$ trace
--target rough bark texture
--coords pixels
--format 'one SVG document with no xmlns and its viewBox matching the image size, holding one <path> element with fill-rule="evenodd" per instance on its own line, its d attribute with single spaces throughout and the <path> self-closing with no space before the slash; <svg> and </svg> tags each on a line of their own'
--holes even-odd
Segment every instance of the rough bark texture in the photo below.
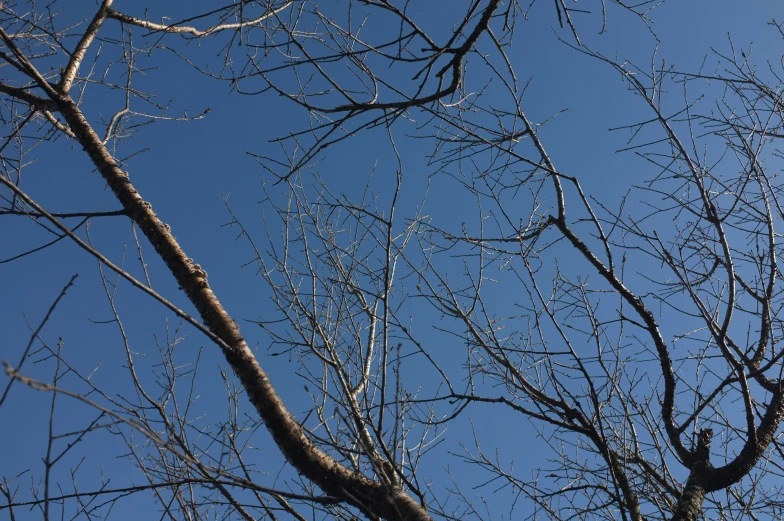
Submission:
<svg viewBox="0 0 784 521">
<path fill-rule="evenodd" d="M 712 429 L 703 429 L 699 433 L 697 445 L 693 452 L 692 464 L 689 477 L 679 499 L 671 521 L 696 521 L 701 513 L 704 500 L 707 494 L 706 475 L 711 469 L 710 458 L 710 446 L 713 433 Z"/>
<path fill-rule="evenodd" d="M 706 491 L 703 478 L 700 473 L 691 472 L 677 505 L 676 510 L 671 521 L 696 521 L 701 513 L 704 500 L 706 496 Z"/>
<path fill-rule="evenodd" d="M 240 333 L 238 326 L 225 310 L 209 286 L 205 272 L 185 254 L 170 231 L 154 212 L 150 204 L 142 198 L 130 182 L 127 173 L 122 171 L 74 102 L 68 96 L 62 96 L 58 101 L 59 109 L 78 140 L 127 213 L 140 228 L 173 274 L 180 286 L 197 309 L 205 325 L 226 344 L 224 355 L 246 390 L 251 401 L 287 460 L 302 474 L 327 493 L 356 507 L 372 520 L 380 518 L 403 521 L 427 521 L 431 519 L 426 510 L 402 490 L 385 486 L 343 466 L 311 442 L 304 430 L 287 409 Z"/>
<path fill-rule="evenodd" d="M 782 383 L 778 382 L 776 389 L 772 395 L 769 403 L 755 432 L 749 434 L 743 448 L 736 458 L 726 465 L 722 467 L 711 469 L 710 478 L 707 484 L 707 491 L 712 492 L 724 489 L 738 482 L 754 468 L 768 449 L 775 436 L 784 415 L 784 392 L 782 388 Z"/>
</svg>

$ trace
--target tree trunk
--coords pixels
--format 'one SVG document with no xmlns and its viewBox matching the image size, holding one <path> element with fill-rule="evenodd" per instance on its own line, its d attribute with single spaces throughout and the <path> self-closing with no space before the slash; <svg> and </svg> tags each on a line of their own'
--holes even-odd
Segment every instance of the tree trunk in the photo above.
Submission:
<svg viewBox="0 0 784 521">
<path fill-rule="evenodd" d="M 710 459 L 710 446 L 713 433 L 712 429 L 702 429 L 699 434 L 697 445 L 693 452 L 693 461 L 688 479 L 679 499 L 671 521 L 696 521 L 701 513 L 703 503 L 707 493 L 705 479 L 706 471 L 711 468 Z"/>
<path fill-rule="evenodd" d="M 691 472 L 683 491 L 677 503 L 677 506 L 671 521 L 696 521 L 701 513 L 704 500 L 706 495 L 706 491 L 703 482 L 703 478 L 700 472 Z"/>
</svg>

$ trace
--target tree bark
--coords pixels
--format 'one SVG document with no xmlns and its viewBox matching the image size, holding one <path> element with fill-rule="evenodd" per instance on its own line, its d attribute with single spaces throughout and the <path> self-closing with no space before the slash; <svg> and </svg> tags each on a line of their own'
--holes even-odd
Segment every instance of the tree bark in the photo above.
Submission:
<svg viewBox="0 0 784 521">
<path fill-rule="evenodd" d="M 159 218 L 130 182 L 127 174 L 120 169 L 76 104 L 68 95 L 50 93 L 70 128 L 131 219 L 137 224 L 175 277 L 178 283 L 198 311 L 206 327 L 225 343 L 222 347 L 226 359 L 242 383 L 250 399 L 287 461 L 299 472 L 327 493 L 357 508 L 370 519 L 384 519 L 396 521 L 431 521 L 428 511 L 401 489 L 385 486 L 345 467 L 324 452 L 311 441 L 303 428 L 289 412 L 242 336 L 236 323 L 224 308 L 209 286 L 205 272 L 186 255 L 167 226 Z"/>
<path fill-rule="evenodd" d="M 701 513 L 704 500 L 706 496 L 706 491 L 701 473 L 692 471 L 690 474 L 683 491 L 677 503 L 677 506 L 671 521 L 696 521 Z"/>
<path fill-rule="evenodd" d="M 712 429 L 702 429 L 699 434 L 697 445 L 693 452 L 693 461 L 687 481 L 676 506 L 672 521 L 696 521 L 702 510 L 703 503 L 707 493 L 706 480 L 706 473 L 711 468 L 710 459 L 710 446 L 713 433 Z"/>
</svg>

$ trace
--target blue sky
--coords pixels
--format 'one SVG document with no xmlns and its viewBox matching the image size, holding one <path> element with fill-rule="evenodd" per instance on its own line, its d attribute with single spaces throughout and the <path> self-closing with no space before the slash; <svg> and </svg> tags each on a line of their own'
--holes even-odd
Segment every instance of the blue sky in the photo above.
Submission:
<svg viewBox="0 0 784 521">
<path fill-rule="evenodd" d="M 228 82 L 206 78 L 169 51 L 162 49 L 140 60 L 136 87 L 155 94 L 158 104 L 171 103 L 168 115 L 210 113 L 191 123 L 157 122 L 139 129 L 119 149 L 135 186 L 169 225 L 187 253 L 206 269 L 213 289 L 239 323 L 250 345 L 258 346 L 260 360 L 294 413 L 299 416 L 310 404 L 296 365 L 287 356 L 269 356 L 269 337 L 251 322 L 271 316 L 270 292 L 250 261 L 253 253 L 230 226 L 224 198 L 251 233 L 264 242 L 264 216 L 272 216 L 261 185 L 271 180 L 249 153 L 280 157 L 281 146 L 271 140 L 308 126 L 307 112 L 271 93 L 255 96 L 238 95 Z M 540 133 L 554 162 L 564 173 L 577 176 L 588 193 L 612 204 L 650 172 L 642 161 L 614 151 L 624 147 L 628 134 L 606 130 L 637 121 L 645 110 L 615 71 L 557 41 L 570 35 L 556 26 L 552 2 L 538 2 L 532 7 L 528 21 L 520 20 L 509 56 L 521 84 L 531 80 L 522 104 L 529 118 L 539 122 L 567 108 Z M 0 314 L 3 327 L 2 358 L 16 365 L 31 334 L 26 321 L 35 328 L 62 287 L 77 272 L 79 277 L 41 335 L 50 347 L 62 339 L 65 358 L 112 398 L 132 391 L 117 325 L 102 323 L 112 318 L 95 260 L 66 240 L 14 263 L 0 264 Z M 640 24 L 615 7 L 609 10 L 607 31 L 600 35 L 600 19 L 592 15 L 579 20 L 580 36 L 593 50 L 647 67 L 653 54 L 681 70 L 694 70 L 713 49 L 729 53 L 729 33 L 737 49 L 753 46 L 755 59 L 780 64 L 784 47 L 776 30 L 765 24 L 782 13 L 776 2 L 669 1 L 650 12 L 659 42 Z M 409 121 L 400 121 L 391 129 L 402 158 L 403 186 L 398 212 L 400 227 L 427 195 L 424 211 L 436 226 L 457 231 L 463 221 L 471 228 L 479 221 L 475 201 L 448 178 L 449 167 L 433 177 L 439 165 L 427 162 L 433 142 L 409 137 L 428 133 Z M 444 468 L 451 467 L 465 486 L 480 481 L 448 454 L 463 444 L 473 447 L 472 423 L 485 448 L 498 447 L 506 457 L 516 457 L 521 478 L 546 465 L 546 455 L 533 427 L 520 417 L 498 417 L 498 409 L 473 407 L 446 432 L 445 442 L 425 461 L 422 474 L 439 486 L 449 487 Z M 50 212 L 113 210 L 119 207 L 79 147 L 62 138 L 33 152 L 21 187 Z M 379 205 L 389 205 L 391 183 L 399 167 L 384 129 L 372 129 L 328 149 L 304 176 L 319 174 L 334 192 L 358 198 L 370 174 Z M 40 456 L 46 448 L 46 424 L 51 396 L 16 385 L 0 411 L 0 467 L 8 478 L 30 468 L 17 482 L 26 498 L 30 482 L 41 478 Z M 178 321 L 162 307 L 121 281 L 116 301 L 139 366 L 149 379 L 157 361 L 157 344 Z M 219 350 L 190 328 L 183 327 L 182 361 L 192 361 L 201 351 L 196 389 L 199 399 L 192 415 L 198 422 L 217 423 L 225 419 L 226 399 L 218 368 L 225 365 Z M 101 467 L 116 487 L 138 481 L 127 461 L 117 457 L 122 450 L 120 440 L 101 435 L 75 451 L 57 474 L 67 483 L 67 469 L 84 456 L 79 482 L 86 488 L 98 479 Z M 89 231 L 97 247 L 117 264 L 124 260 L 131 274 L 142 277 L 130 225 L 121 217 L 92 220 Z M 414 300 L 406 312 L 436 358 L 457 372 L 465 356 L 445 335 L 435 331 L 441 315 Z M 49 240 L 50 235 L 22 217 L 3 216 L 0 233 L 5 258 Z M 99 129 L 122 102 L 122 93 L 90 85 L 85 93 L 85 112 Z M 145 258 L 155 290 L 192 312 L 173 280 L 142 237 Z M 415 6 L 415 15 L 438 34 L 450 29 L 448 1 Z M 187 46 L 170 44 L 200 64 L 219 64 L 216 42 Z M 83 406 L 59 397 L 63 402 L 57 428 L 65 430 L 95 413 Z M 169 2 L 149 7 L 179 20 L 181 13 L 210 9 L 211 2 Z M 274 471 L 281 457 L 264 432 L 255 433 L 254 444 L 260 447 L 266 470 Z M 433 375 L 416 361 L 405 368 L 410 387 L 427 386 Z M 54 371 L 50 362 L 33 363 L 36 358 L 26 361 L 23 373 L 48 381 Z M 501 286 L 489 289 L 488 298 L 499 307 L 516 298 Z M 132 519 L 154 507 L 134 503 L 133 507 L 112 514 L 115 519 Z M 477 69 L 471 88 L 481 85 L 481 65 L 476 56 L 468 56 L 469 73 Z M 509 513 L 506 499 L 489 501 L 495 520 Z M 116 9 L 140 15 L 143 3 L 125 7 L 121 1 Z M 69 375 L 64 386 L 82 392 L 85 387 Z M 556 260 L 573 271 L 580 269 L 571 257 Z M 81 10 L 68 6 L 63 16 L 81 18 Z M 17 512 L 17 519 L 38 519 L 38 513 Z M 267 185 L 273 197 L 282 198 L 282 188 Z M 482 52 L 493 52 L 488 42 L 480 42 Z M 154 110 L 135 101 L 135 111 Z M 454 260 L 455 277 L 459 277 L 460 263 Z M 520 504 L 513 517 L 526 511 Z"/>
</svg>

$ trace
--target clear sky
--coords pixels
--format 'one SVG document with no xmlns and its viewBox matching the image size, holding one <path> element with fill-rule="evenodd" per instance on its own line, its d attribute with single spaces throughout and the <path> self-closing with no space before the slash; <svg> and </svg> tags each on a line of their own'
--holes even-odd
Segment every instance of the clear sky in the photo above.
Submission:
<svg viewBox="0 0 784 521">
<path fill-rule="evenodd" d="M 308 112 L 271 92 L 251 96 L 237 93 L 230 82 L 205 77 L 173 52 L 218 71 L 222 38 L 185 46 L 176 36 L 148 37 L 135 28 L 136 45 L 160 46 L 151 56 L 139 56 L 135 87 L 153 94 L 168 116 L 208 114 L 189 123 L 160 121 L 135 129 L 132 138 L 122 141 L 116 155 L 125 159 L 132 181 L 171 229 L 187 253 L 208 272 L 211 286 L 242 329 L 283 398 L 298 417 L 311 406 L 296 360 L 274 354 L 268 335 L 252 322 L 274 317 L 269 289 L 252 261 L 252 250 L 230 223 L 224 197 L 252 235 L 265 244 L 265 218 L 274 223 L 263 185 L 275 201 L 281 202 L 285 189 L 275 185 L 252 155 L 280 157 L 291 143 L 275 144 L 274 139 L 308 127 Z M 646 164 L 629 153 L 618 154 L 629 135 L 607 130 L 637 121 L 645 110 L 613 69 L 557 40 L 572 42 L 568 31 L 558 28 L 552 1 L 534 3 L 526 20 L 520 19 L 508 55 L 521 85 L 531 80 L 522 104 L 529 118 L 538 122 L 568 108 L 541 131 L 550 155 L 562 172 L 578 177 L 587 193 L 615 205 L 630 186 L 647 178 Z M 78 278 L 40 335 L 53 348 L 60 338 L 65 359 L 112 399 L 133 392 L 122 343 L 94 259 L 65 239 L 40 252 L 0 265 L 0 358 L 17 365 L 31 334 L 67 280 L 78 273 Z M 784 44 L 778 31 L 766 24 L 772 19 L 784 20 L 778 1 L 670 0 L 650 11 L 654 35 L 611 2 L 604 34 L 597 15 L 577 15 L 580 37 L 594 51 L 650 69 L 651 55 L 681 70 L 695 70 L 713 50 L 729 53 L 731 39 L 736 49 L 751 49 L 759 64 L 769 61 L 780 70 Z M 470 487 L 484 480 L 450 454 L 475 445 L 471 425 L 485 450 L 517 462 L 515 469 L 522 479 L 547 466 L 547 453 L 533 426 L 519 416 L 506 418 L 494 407 L 472 407 L 444 434 L 444 441 L 423 462 L 422 475 L 437 490 L 450 487 L 448 467 L 468 494 L 488 497 L 492 519 L 527 516 L 524 504 L 509 515 L 509 497 L 492 499 L 493 487 L 474 492 Z M 460 232 L 462 222 L 473 231 L 479 222 L 475 201 L 449 177 L 457 172 L 430 159 L 434 142 L 416 137 L 433 133 L 424 115 L 414 113 L 411 121 L 399 120 L 391 129 L 402 160 L 402 190 L 397 217 L 400 229 L 422 201 L 434 226 Z M 31 151 L 21 187 L 51 212 L 114 210 L 119 207 L 79 146 L 61 137 Z M 369 177 L 380 206 L 388 206 L 396 172 L 401 169 L 384 128 L 375 128 L 328 148 L 305 173 L 306 182 L 318 173 L 333 192 L 359 197 Z M 41 479 L 51 395 L 16 384 L 0 410 L 0 467 L 7 478 L 18 475 L 19 497 L 30 497 L 30 485 Z M 158 359 L 156 342 L 164 343 L 179 321 L 160 305 L 120 281 L 115 300 L 141 372 L 149 384 Z M 182 327 L 178 358 L 191 363 L 201 352 L 195 392 L 199 397 L 191 415 L 197 422 L 219 424 L 226 419 L 226 393 L 218 368 L 226 365 L 219 350 L 191 328 Z M 85 438 L 57 469 L 68 490 L 68 470 L 84 458 L 77 480 L 86 490 L 104 475 L 116 487 L 143 482 L 122 455 L 123 442 L 103 434 Z M 404 311 L 435 359 L 458 375 L 465 358 L 463 345 L 436 329 L 444 324 L 442 315 L 413 298 Z M 91 221 L 88 234 L 100 251 L 139 278 L 143 277 L 130 225 L 123 217 L 108 217 Z M 0 261 L 51 241 L 51 234 L 23 217 L 3 216 L 0 222 Z M 412 6 L 413 15 L 438 38 L 445 38 L 466 1 L 427 1 Z M 117 2 L 116 9 L 140 16 L 148 6 L 151 20 L 164 14 L 174 21 L 215 7 L 207 1 Z M 84 112 L 99 130 L 124 101 L 122 92 L 91 85 L 84 92 Z M 188 311 L 193 311 L 144 238 L 140 238 L 154 289 Z M 402 366 L 408 387 L 432 392 L 433 372 L 417 358 Z M 63 398 L 56 430 L 63 432 L 96 414 L 84 406 Z M 275 473 L 281 457 L 267 436 L 259 430 L 252 442 L 261 449 L 264 471 Z M 55 368 L 39 354 L 26 361 L 22 372 L 49 382 Z M 152 514 L 156 508 L 138 499 L 110 516 L 119 521 Z M 516 303 L 517 297 L 499 284 L 485 294 L 498 308 Z M 89 1 L 77 7 L 63 2 L 63 22 L 85 18 L 95 6 Z M 481 59 L 468 56 L 469 90 L 483 87 Z M 72 374 L 63 379 L 63 386 L 83 393 L 86 387 Z M 117 51 L 106 42 L 102 64 L 117 59 Z M 156 108 L 135 99 L 133 110 L 152 114 Z M 499 95 L 499 107 L 505 103 L 502 90 L 493 84 L 485 96 Z M 40 513 L 18 510 L 17 519 L 40 519 Z M 555 259 L 570 269 L 580 269 L 571 257 Z M 480 41 L 479 50 L 490 55 L 495 51 L 489 41 Z M 459 280 L 462 261 L 453 259 L 450 268 Z M 118 35 L 116 21 L 108 21 L 107 34 Z M 240 86 L 250 92 L 263 86 L 250 81 Z M 236 57 L 253 49 L 234 47 Z M 512 212 L 525 218 L 525 207 Z"/>
</svg>

